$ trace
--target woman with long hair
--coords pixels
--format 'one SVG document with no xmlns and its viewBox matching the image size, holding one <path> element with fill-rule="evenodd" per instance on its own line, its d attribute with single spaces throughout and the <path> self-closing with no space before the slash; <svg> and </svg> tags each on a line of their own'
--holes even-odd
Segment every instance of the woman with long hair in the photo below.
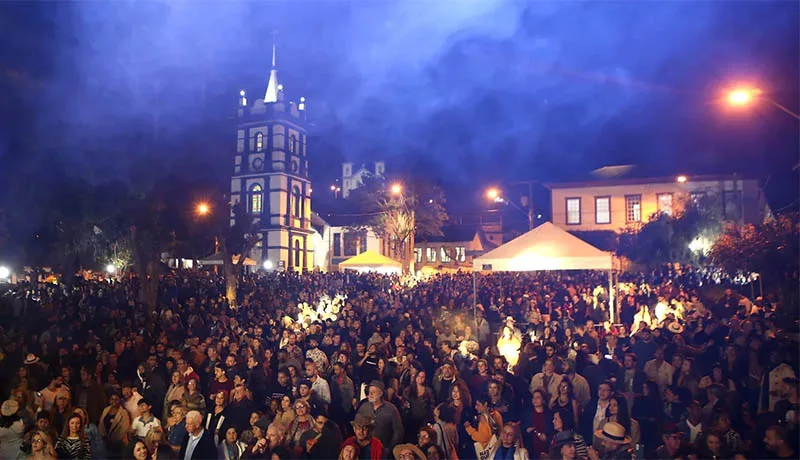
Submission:
<svg viewBox="0 0 800 460">
<path fill-rule="evenodd" d="M 227 412 L 227 397 L 225 391 L 220 391 L 213 396 L 215 406 L 210 410 L 206 416 L 204 428 L 212 434 L 213 432 L 215 444 L 219 444 L 224 434 L 224 427 L 226 426 Z"/>
<path fill-rule="evenodd" d="M 404 393 L 404 403 L 402 408 L 405 422 L 405 431 L 407 440 L 417 434 L 420 428 L 424 426 L 432 420 L 434 401 L 433 393 L 431 388 L 427 386 L 427 373 L 423 370 L 418 370 L 414 378 L 414 383 L 411 387 L 406 387 Z"/>
<path fill-rule="evenodd" d="M 444 452 L 444 460 L 459 460 L 458 450 L 459 440 L 458 430 L 454 422 L 454 411 L 452 407 L 445 403 L 441 403 L 434 408 L 434 423 L 430 426 L 435 430 L 439 448 Z"/>
<path fill-rule="evenodd" d="M 129 448 L 125 455 L 125 459 L 138 460 L 151 460 L 151 453 L 147 445 L 144 440 L 135 440 Z"/>
<path fill-rule="evenodd" d="M 635 397 L 632 411 L 632 415 L 639 423 L 642 435 L 642 443 L 648 449 L 654 449 L 661 443 L 660 428 L 664 418 L 664 412 L 662 402 L 659 396 L 659 389 L 657 383 L 653 381 L 647 381 L 643 386 L 641 395 Z"/>
<path fill-rule="evenodd" d="M 82 408 L 76 408 L 74 413 L 80 416 L 81 418 L 85 433 L 90 443 L 92 453 L 95 458 L 106 458 L 107 456 L 105 442 L 99 432 L 98 427 L 89 420 L 87 412 Z"/>
<path fill-rule="evenodd" d="M 625 436 L 629 438 L 632 446 L 640 443 L 640 428 L 638 422 L 630 417 L 626 398 L 622 395 L 615 395 L 610 399 L 609 404 L 606 410 L 606 418 L 598 425 L 598 431 L 600 431 L 606 423 L 615 422 L 622 426 L 625 430 Z M 601 450 L 601 439 L 594 435 L 593 446 L 596 450 Z"/>
<path fill-rule="evenodd" d="M 99 434 L 103 437 L 108 452 L 114 457 L 121 455 L 129 440 L 130 427 L 132 422 L 131 417 L 127 410 L 121 406 L 121 396 L 117 393 L 113 393 L 109 398 L 109 404 L 103 411 L 100 418 L 100 423 L 98 427 Z"/>
<path fill-rule="evenodd" d="M 523 426 L 527 434 L 526 438 L 528 442 L 526 447 L 531 456 L 536 458 L 548 452 L 549 444 L 548 437 L 552 430 L 552 417 L 549 409 L 545 402 L 546 398 L 544 391 L 540 388 L 533 391 L 532 400 L 532 407 L 525 412 L 523 419 Z"/>
<path fill-rule="evenodd" d="M 558 394 L 551 404 L 551 410 L 554 411 L 563 409 L 571 413 L 575 424 L 577 425 L 580 413 L 580 409 L 574 395 L 574 391 L 572 383 L 567 379 L 565 378 L 561 380 L 558 386 Z"/>
<path fill-rule="evenodd" d="M 550 455 L 551 458 L 556 458 L 559 453 L 555 450 L 558 448 L 558 433 L 571 433 L 576 452 L 576 458 L 582 459 L 588 457 L 588 447 L 585 440 L 582 435 L 578 434 L 575 430 L 576 426 L 573 421 L 571 413 L 565 409 L 555 409 L 552 424 L 553 422 L 554 435 L 551 442 Z"/>
<path fill-rule="evenodd" d="M 296 413 L 293 404 L 292 398 L 288 395 L 283 395 L 280 401 L 280 405 L 274 419 L 275 422 L 279 423 L 285 427 L 289 427 L 294 421 L 296 417 Z"/>
<path fill-rule="evenodd" d="M 54 447 L 53 441 L 49 434 L 40 430 L 33 430 L 31 438 L 31 454 L 27 455 L 27 460 L 56 460 L 56 453 Z"/>
<path fill-rule="evenodd" d="M 74 460 L 92 460 L 91 445 L 86 435 L 81 416 L 73 412 L 67 419 L 62 434 L 56 443 L 55 448 L 59 458 Z"/>
<path fill-rule="evenodd" d="M 471 421 L 474 417 L 474 412 L 471 395 L 466 385 L 463 380 L 457 380 L 451 388 L 448 404 L 454 411 L 454 422 L 458 430 L 459 439 L 458 452 L 460 458 L 467 458 L 474 453 L 474 446 L 464 425 L 464 421 Z"/>
</svg>

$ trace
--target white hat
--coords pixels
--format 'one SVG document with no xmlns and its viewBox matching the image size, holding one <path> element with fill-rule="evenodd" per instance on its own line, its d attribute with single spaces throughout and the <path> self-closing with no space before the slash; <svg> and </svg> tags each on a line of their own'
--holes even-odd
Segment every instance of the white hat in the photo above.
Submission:
<svg viewBox="0 0 800 460">
<path fill-rule="evenodd" d="M 34 354 L 33 353 L 29 353 L 24 361 L 24 364 L 34 364 L 39 362 L 39 358 Z"/>
<path fill-rule="evenodd" d="M 19 408 L 19 404 L 16 400 L 10 399 L 3 402 L 0 408 L 0 413 L 3 416 L 8 417 L 12 416 L 18 412 Z"/>
</svg>

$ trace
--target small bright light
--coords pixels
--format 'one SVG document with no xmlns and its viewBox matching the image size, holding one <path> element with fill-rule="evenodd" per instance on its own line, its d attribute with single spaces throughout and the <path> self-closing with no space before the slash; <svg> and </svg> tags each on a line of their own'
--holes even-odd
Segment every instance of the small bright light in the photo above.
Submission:
<svg viewBox="0 0 800 460">
<path fill-rule="evenodd" d="M 205 215 L 209 213 L 210 211 L 209 205 L 206 203 L 199 203 L 197 207 L 197 213 L 201 215 Z"/>
<path fill-rule="evenodd" d="M 272 270 L 274 266 L 273 262 L 270 260 L 268 259 L 263 262 L 263 268 L 266 270 Z"/>
<path fill-rule="evenodd" d="M 712 246 L 712 242 L 708 238 L 702 237 L 697 237 L 689 243 L 688 247 L 692 252 L 701 254 L 705 255 L 709 252 Z"/>
<path fill-rule="evenodd" d="M 244 97 L 246 94 L 245 90 L 241 90 L 240 92 L 240 96 Z"/>
<path fill-rule="evenodd" d="M 486 195 L 490 200 L 497 200 L 500 196 L 499 190 L 495 188 L 491 188 L 487 190 Z"/>
<path fill-rule="evenodd" d="M 336 187 L 335 185 L 331 185 L 330 188 L 331 191 L 336 191 Z"/>
<path fill-rule="evenodd" d="M 391 187 L 391 193 L 395 195 L 397 195 L 401 193 L 402 191 L 402 186 L 399 184 L 393 184 Z"/>
<path fill-rule="evenodd" d="M 112 264 L 108 264 L 106 267 L 106 271 L 110 274 L 114 274 L 116 271 L 116 267 Z"/>
<path fill-rule="evenodd" d="M 11 273 L 9 268 L 4 266 L 0 266 L 0 279 L 6 279 L 10 277 Z"/>
<path fill-rule="evenodd" d="M 434 200 L 433 199 L 429 199 L 429 204 L 433 204 L 434 202 Z"/>
<path fill-rule="evenodd" d="M 301 104 L 303 101 L 304 103 L 306 99 L 304 98 L 306 97 L 301 97 L 300 100 Z"/>
<path fill-rule="evenodd" d="M 679 176 L 676 179 L 678 183 L 684 183 L 687 181 L 687 177 L 683 175 Z"/>
<path fill-rule="evenodd" d="M 739 106 L 747 105 L 751 103 L 754 97 L 758 96 L 761 92 L 760 90 L 756 89 L 739 88 L 734 90 L 729 93 L 727 98 L 730 105 Z"/>
<path fill-rule="evenodd" d="M 278 85 L 278 90 L 281 91 L 283 90 L 283 85 L 281 84 Z"/>
</svg>

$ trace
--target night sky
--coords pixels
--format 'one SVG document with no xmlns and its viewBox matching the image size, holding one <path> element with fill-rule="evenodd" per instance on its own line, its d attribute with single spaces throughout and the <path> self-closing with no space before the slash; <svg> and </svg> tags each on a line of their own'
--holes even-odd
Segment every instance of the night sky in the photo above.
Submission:
<svg viewBox="0 0 800 460">
<path fill-rule="evenodd" d="M 134 141 L 156 129 L 162 148 L 157 155 L 172 168 L 226 188 L 234 146 L 233 116 L 239 90 L 246 89 L 250 99 L 263 95 L 269 70 L 273 31 L 277 31 L 279 77 L 290 99 L 307 98 L 312 125 L 311 165 L 314 185 L 327 189 L 345 159 L 360 162 L 388 159 L 390 171 L 412 172 L 439 180 L 448 191 L 481 190 L 485 185 L 524 179 L 549 181 L 583 177 L 591 169 L 610 164 L 633 163 L 664 171 L 747 172 L 770 178 L 777 207 L 797 198 L 796 174 L 787 173 L 798 160 L 798 122 L 765 103 L 743 112 L 733 112 L 718 100 L 726 89 L 739 82 L 752 83 L 795 112 L 799 107 L 800 31 L 797 1 L 544 2 L 528 3 L 514 0 L 382 1 L 354 2 L 319 0 L 268 2 L 5 2 L 0 7 L 0 206 L 18 192 L 13 184 L 54 166 L 93 181 L 128 180 L 153 164 Z"/>
</svg>

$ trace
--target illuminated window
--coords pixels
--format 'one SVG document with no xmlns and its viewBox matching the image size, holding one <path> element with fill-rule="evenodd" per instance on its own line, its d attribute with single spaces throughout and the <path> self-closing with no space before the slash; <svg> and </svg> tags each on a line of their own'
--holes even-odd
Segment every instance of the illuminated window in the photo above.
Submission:
<svg viewBox="0 0 800 460">
<path fill-rule="evenodd" d="M 258 214 L 262 213 L 263 209 L 263 198 L 262 187 L 258 184 L 254 184 L 250 190 L 250 210 L 252 214 Z"/>
<path fill-rule="evenodd" d="M 672 216 L 673 212 L 673 195 L 670 193 L 663 193 L 661 194 L 657 194 L 657 203 L 659 212 Z"/>
<path fill-rule="evenodd" d="M 297 137 L 295 135 L 291 135 L 290 138 L 290 152 L 293 153 L 297 153 L 298 141 Z"/>
<path fill-rule="evenodd" d="M 264 148 L 263 141 L 263 134 L 259 132 L 259 133 L 256 134 L 256 142 L 255 140 L 256 151 L 259 152 L 263 151 L 263 146 Z"/>
<path fill-rule="evenodd" d="M 437 253 L 436 248 L 432 248 L 428 247 L 430 248 L 426 248 L 426 258 L 427 262 L 436 262 L 436 257 Z"/>
<path fill-rule="evenodd" d="M 630 223 L 635 222 L 641 222 L 642 218 L 641 211 L 641 195 L 626 195 L 625 199 L 626 201 L 626 222 Z"/>
<path fill-rule="evenodd" d="M 293 197 L 292 196 L 293 202 L 293 215 L 296 217 L 302 217 L 302 200 L 299 187 L 295 186 L 292 193 Z"/>
<path fill-rule="evenodd" d="M 596 224 L 611 224 L 610 207 L 610 197 L 595 197 Z"/>
<path fill-rule="evenodd" d="M 449 263 L 451 260 L 451 258 L 448 253 L 447 248 L 443 247 L 441 249 L 441 262 L 445 263 Z"/>
<path fill-rule="evenodd" d="M 423 253 L 422 248 L 414 248 L 415 259 L 416 263 L 422 263 L 423 259 Z"/>
<path fill-rule="evenodd" d="M 465 251 L 465 247 L 456 247 L 456 260 L 459 262 L 465 262 L 466 258 Z"/>
<path fill-rule="evenodd" d="M 581 198 L 566 198 L 566 223 L 569 225 L 579 225 L 581 222 Z"/>
</svg>

